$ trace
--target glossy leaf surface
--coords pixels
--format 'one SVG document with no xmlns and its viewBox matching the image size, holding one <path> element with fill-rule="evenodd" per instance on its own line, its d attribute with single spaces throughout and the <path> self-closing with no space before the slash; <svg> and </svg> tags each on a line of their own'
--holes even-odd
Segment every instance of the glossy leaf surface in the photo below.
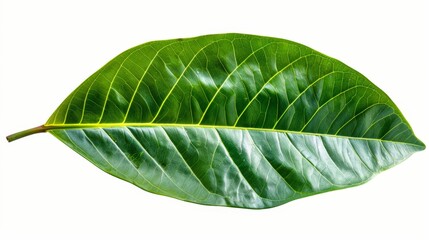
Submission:
<svg viewBox="0 0 429 240">
<path fill-rule="evenodd" d="M 282 39 L 238 34 L 222 34 L 146 43 L 128 50 L 115 58 L 81 84 L 57 109 L 40 131 L 48 131 L 102 170 L 151 192 L 201 204 L 254 208 L 274 207 L 295 199 L 324 192 L 362 184 L 375 174 L 400 162 L 415 152 L 425 148 L 424 144 L 416 138 L 406 120 L 388 96 L 358 72 L 338 61 L 302 45 Z"/>
</svg>

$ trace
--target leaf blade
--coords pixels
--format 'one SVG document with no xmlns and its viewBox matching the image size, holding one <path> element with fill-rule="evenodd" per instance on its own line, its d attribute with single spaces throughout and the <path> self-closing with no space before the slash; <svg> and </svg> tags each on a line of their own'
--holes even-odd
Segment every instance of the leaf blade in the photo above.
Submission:
<svg viewBox="0 0 429 240">
<path fill-rule="evenodd" d="M 105 145 L 85 158 L 98 159 L 94 164 L 105 172 L 112 173 L 111 168 L 105 164 L 105 156 L 114 161 L 110 166 L 115 166 L 116 176 L 151 192 L 176 198 L 187 201 L 211 205 L 223 205 L 250 208 L 261 208 L 277 206 L 295 199 L 323 192 L 354 186 L 367 181 L 376 173 L 397 164 L 417 150 L 417 146 L 373 140 L 350 139 L 341 137 L 304 135 L 295 133 L 268 133 L 264 131 L 254 131 L 230 129 L 183 127 L 141 127 L 94 128 L 66 130 L 51 130 L 53 134 L 79 153 L 87 153 L 86 141 L 80 138 L 84 137 L 98 142 L 101 138 L 96 133 L 106 132 L 109 140 L 103 144 L 93 144 L 93 146 Z M 399 160 L 394 163 L 385 152 L 382 145 L 388 148 L 401 148 Z M 129 159 L 132 154 L 131 145 L 146 146 L 143 155 L 135 155 L 131 157 L 136 161 L 133 165 Z M 351 147 L 346 146 L 353 146 L 356 155 L 350 160 L 345 157 L 329 157 L 328 151 L 350 156 Z M 184 143 L 183 139 L 197 139 L 206 147 L 192 146 L 190 140 Z M 207 152 L 198 155 L 194 162 L 185 162 L 195 155 L 196 149 Z M 112 153 L 116 142 L 122 144 L 116 148 L 125 153 Z M 215 178 L 205 176 L 212 167 Z M 213 164 L 212 159 L 204 156 L 216 156 L 217 163 Z M 167 175 L 168 182 L 161 180 L 163 173 Z M 241 144 L 235 144 L 237 139 L 242 139 Z M 131 171 L 138 171 L 140 174 L 132 174 Z M 279 159 L 278 155 L 289 156 Z M 236 157 L 243 154 L 250 157 Z M 161 172 L 160 166 L 167 166 Z M 319 149 L 312 152 L 307 149 Z M 125 166 L 122 162 L 129 162 Z M 157 189 L 153 186 L 162 186 Z M 370 154 L 378 156 L 373 158 Z"/>
</svg>

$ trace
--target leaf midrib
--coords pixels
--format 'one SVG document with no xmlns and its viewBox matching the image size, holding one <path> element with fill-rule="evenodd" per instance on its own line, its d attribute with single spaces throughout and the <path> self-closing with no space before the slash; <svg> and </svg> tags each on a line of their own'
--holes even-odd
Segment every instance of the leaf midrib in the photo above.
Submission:
<svg viewBox="0 0 429 240">
<path fill-rule="evenodd" d="M 157 123 L 95 123 L 86 123 L 88 124 L 82 123 L 84 124 L 47 124 L 42 126 L 45 131 L 56 130 L 78 129 L 91 128 L 109 128 L 132 127 L 188 127 L 195 128 L 218 129 L 243 130 L 250 131 L 259 131 L 270 132 L 283 133 L 298 134 L 314 136 L 321 136 L 339 138 L 343 138 L 357 140 L 372 141 L 376 141 L 389 143 L 404 144 L 422 148 L 425 146 L 407 142 L 402 142 L 382 139 L 359 137 L 349 136 L 320 133 L 306 132 L 289 130 L 277 129 L 265 128 L 243 127 L 232 126 L 224 125 L 212 125 L 190 124 L 185 124 Z"/>
</svg>

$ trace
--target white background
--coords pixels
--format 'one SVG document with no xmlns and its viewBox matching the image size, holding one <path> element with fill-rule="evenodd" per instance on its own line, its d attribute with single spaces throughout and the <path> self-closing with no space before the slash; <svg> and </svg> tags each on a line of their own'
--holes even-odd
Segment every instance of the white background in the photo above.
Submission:
<svg viewBox="0 0 429 240">
<path fill-rule="evenodd" d="M 340 60 L 364 74 L 392 98 L 408 120 L 419 138 L 429 145 L 428 115 L 429 57 L 428 44 L 428 6 L 421 1 L 244 1 L 113 1 L 34 1 L 10 0 L 1 2 L 0 103 L 0 239 L 74 239 L 78 238 L 107 239 L 128 236 L 141 237 L 152 236 L 160 238 L 165 236 L 204 239 L 235 236 L 260 238 L 275 235 L 285 239 L 344 239 L 429 239 L 429 203 L 429 151 L 419 152 L 400 165 L 382 173 L 366 184 L 358 187 L 319 195 L 299 200 L 269 210 L 250 210 L 202 206 L 148 193 L 101 171 L 49 134 L 39 134 L 11 143 L 6 142 L 5 136 L 14 132 L 43 124 L 64 98 L 91 74 L 122 51 L 148 41 L 215 33 L 236 32 L 272 36 L 299 42 Z"/>
</svg>

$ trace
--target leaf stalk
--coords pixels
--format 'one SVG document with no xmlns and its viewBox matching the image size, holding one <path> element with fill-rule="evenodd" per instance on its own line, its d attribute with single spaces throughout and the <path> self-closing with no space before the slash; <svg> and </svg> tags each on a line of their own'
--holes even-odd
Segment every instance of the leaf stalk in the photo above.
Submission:
<svg viewBox="0 0 429 240">
<path fill-rule="evenodd" d="M 10 135 L 6 137 L 7 141 L 10 142 L 14 141 L 21 138 L 34 134 L 44 132 L 46 132 L 49 128 L 43 125 L 36 127 L 21 131 Z"/>
</svg>

